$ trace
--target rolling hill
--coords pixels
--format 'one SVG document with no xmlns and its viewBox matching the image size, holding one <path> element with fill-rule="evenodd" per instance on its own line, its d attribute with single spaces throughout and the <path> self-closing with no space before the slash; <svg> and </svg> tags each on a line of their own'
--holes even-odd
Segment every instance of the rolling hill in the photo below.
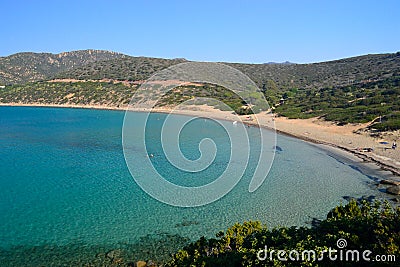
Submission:
<svg viewBox="0 0 400 267">
<path fill-rule="evenodd" d="M 164 59 L 160 58 L 138 57 L 125 56 L 121 58 L 117 58 L 105 61 L 97 61 L 56 74 L 54 78 L 68 79 L 91 80 L 107 79 L 135 81 L 145 80 L 158 71 L 173 65 L 188 61 L 184 59 Z"/>
<path fill-rule="evenodd" d="M 83 50 L 57 54 L 43 53 L 20 53 L 0 58 L 0 84 L 19 84 L 56 78 L 87 80 L 109 79 L 134 81 L 147 79 L 156 72 L 169 66 L 188 61 L 184 59 L 169 59 L 142 57 L 133 57 L 114 52 L 95 50 Z M 273 81 L 279 89 L 302 88 L 322 88 L 332 86 L 343 86 L 363 82 L 379 81 L 394 76 L 400 75 L 400 52 L 387 54 L 372 54 L 332 61 L 308 64 L 259 64 L 225 63 L 241 71 L 250 77 L 260 87 L 266 88 L 269 81 Z"/>
<path fill-rule="evenodd" d="M 26 52 L 14 54 L 6 57 L 0 57 L 0 84 L 18 84 L 35 81 L 45 80 L 60 72 L 85 65 L 92 62 L 108 60 L 124 57 L 126 55 L 114 52 L 99 50 L 82 50 L 56 54 L 46 53 L 38 53 Z"/>
</svg>

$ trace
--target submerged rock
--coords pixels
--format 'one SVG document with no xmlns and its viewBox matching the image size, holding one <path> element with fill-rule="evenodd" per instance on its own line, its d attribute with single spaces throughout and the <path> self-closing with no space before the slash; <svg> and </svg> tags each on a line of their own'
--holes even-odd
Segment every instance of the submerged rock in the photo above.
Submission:
<svg viewBox="0 0 400 267">
<path fill-rule="evenodd" d="M 400 195 L 400 185 L 393 185 L 395 186 L 391 186 L 386 189 L 387 192 L 391 194 L 398 195 Z"/>
<path fill-rule="evenodd" d="M 117 249 L 118 250 L 112 250 L 106 253 L 106 257 L 110 259 L 116 259 L 121 257 L 122 251 Z"/>
<path fill-rule="evenodd" d="M 183 221 L 182 223 L 178 223 L 174 226 L 177 227 L 182 227 L 194 225 L 198 225 L 200 223 L 196 221 Z"/>
<path fill-rule="evenodd" d="M 151 260 L 148 261 L 146 266 L 149 267 L 157 267 L 157 265 Z"/>
<path fill-rule="evenodd" d="M 137 261 L 135 266 L 138 267 L 146 267 L 147 265 L 148 264 L 144 261 Z"/>
</svg>

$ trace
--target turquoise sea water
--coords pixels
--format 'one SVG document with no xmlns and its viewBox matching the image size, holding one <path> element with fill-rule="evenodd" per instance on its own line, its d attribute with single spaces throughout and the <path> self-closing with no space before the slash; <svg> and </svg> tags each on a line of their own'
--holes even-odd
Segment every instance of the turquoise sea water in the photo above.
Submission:
<svg viewBox="0 0 400 267">
<path fill-rule="evenodd" d="M 0 266 L 35 266 L 52 263 L 59 265 L 63 262 L 79 262 L 94 261 L 110 249 L 119 249 L 126 257 L 134 259 L 161 259 L 188 241 L 204 235 L 209 237 L 235 223 L 247 220 L 259 220 L 271 227 L 281 225 L 304 225 L 311 222 L 313 218 L 323 218 L 332 207 L 343 202 L 344 195 L 357 197 L 375 195 L 379 193 L 373 185 L 373 180 L 336 156 L 311 144 L 289 137 L 278 135 L 278 145 L 284 150 L 277 153 L 271 170 L 264 184 L 254 194 L 247 191 L 255 161 L 251 163 L 243 178 L 229 194 L 212 204 L 195 208 L 182 208 L 170 206 L 157 201 L 143 192 L 130 175 L 123 156 L 121 133 L 124 111 L 21 107 L 0 107 Z M 149 151 L 154 151 L 154 164 L 157 170 L 170 178 L 172 182 L 183 185 L 202 185 L 210 182 L 224 170 L 230 145 L 225 131 L 211 120 L 195 119 L 182 132 L 182 151 L 185 156 L 192 159 L 199 157 L 198 144 L 202 138 L 209 137 L 215 141 L 218 149 L 214 165 L 199 174 L 186 173 L 170 166 L 162 153 L 162 149 L 156 133 L 166 115 L 153 113 L 149 123 L 155 130 L 147 138 Z M 257 128 L 247 128 L 249 136 L 256 140 Z M 257 141 L 252 146 L 257 153 Z"/>
</svg>

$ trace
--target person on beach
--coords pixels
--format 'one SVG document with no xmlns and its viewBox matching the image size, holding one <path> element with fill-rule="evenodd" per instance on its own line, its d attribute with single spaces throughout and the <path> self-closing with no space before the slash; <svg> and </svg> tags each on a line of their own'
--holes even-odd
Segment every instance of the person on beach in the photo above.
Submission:
<svg viewBox="0 0 400 267">
<path fill-rule="evenodd" d="M 396 141 L 394 141 L 392 145 L 392 149 L 396 149 L 397 145 Z"/>
</svg>

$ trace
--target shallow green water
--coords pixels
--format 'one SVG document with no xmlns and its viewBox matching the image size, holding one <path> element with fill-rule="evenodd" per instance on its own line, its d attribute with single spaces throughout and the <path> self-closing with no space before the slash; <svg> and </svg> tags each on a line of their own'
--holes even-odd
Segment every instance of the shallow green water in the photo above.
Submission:
<svg viewBox="0 0 400 267">
<path fill-rule="evenodd" d="M 331 208 L 343 201 L 343 196 L 368 196 L 377 194 L 370 178 L 351 167 L 352 162 L 345 162 L 328 152 L 302 141 L 281 135 L 278 136 L 278 145 L 284 150 L 277 153 L 271 171 L 262 186 L 252 194 L 247 190 L 257 157 L 257 140 L 252 143 L 251 162 L 243 178 L 229 194 L 212 204 L 195 208 L 182 208 L 169 206 L 152 198 L 142 191 L 132 178 L 125 163 L 122 149 L 121 132 L 124 112 L 96 110 L 18 107 L 0 107 L 0 262 L 2 266 L 17 266 L 21 264 L 35 266 L 46 263 L 72 262 L 76 263 L 90 261 L 111 249 L 119 248 L 125 257 L 135 259 L 162 258 L 187 242 L 204 235 L 209 237 L 235 223 L 247 220 L 259 220 L 270 226 L 307 224 L 314 218 L 323 218 Z M 182 151 L 185 156 L 192 159 L 199 157 L 198 144 L 202 138 L 209 137 L 215 141 L 218 151 L 213 165 L 202 172 L 194 174 L 181 171 L 170 165 L 164 155 L 157 134 L 165 115 L 153 114 L 149 123 L 154 130 L 148 136 L 148 149 L 154 153 L 153 163 L 158 171 L 177 184 L 194 186 L 206 184 L 222 173 L 229 158 L 230 143 L 225 131 L 211 120 L 198 119 L 191 122 L 182 132 Z M 257 139 L 257 128 L 247 128 L 251 141 Z"/>
</svg>

